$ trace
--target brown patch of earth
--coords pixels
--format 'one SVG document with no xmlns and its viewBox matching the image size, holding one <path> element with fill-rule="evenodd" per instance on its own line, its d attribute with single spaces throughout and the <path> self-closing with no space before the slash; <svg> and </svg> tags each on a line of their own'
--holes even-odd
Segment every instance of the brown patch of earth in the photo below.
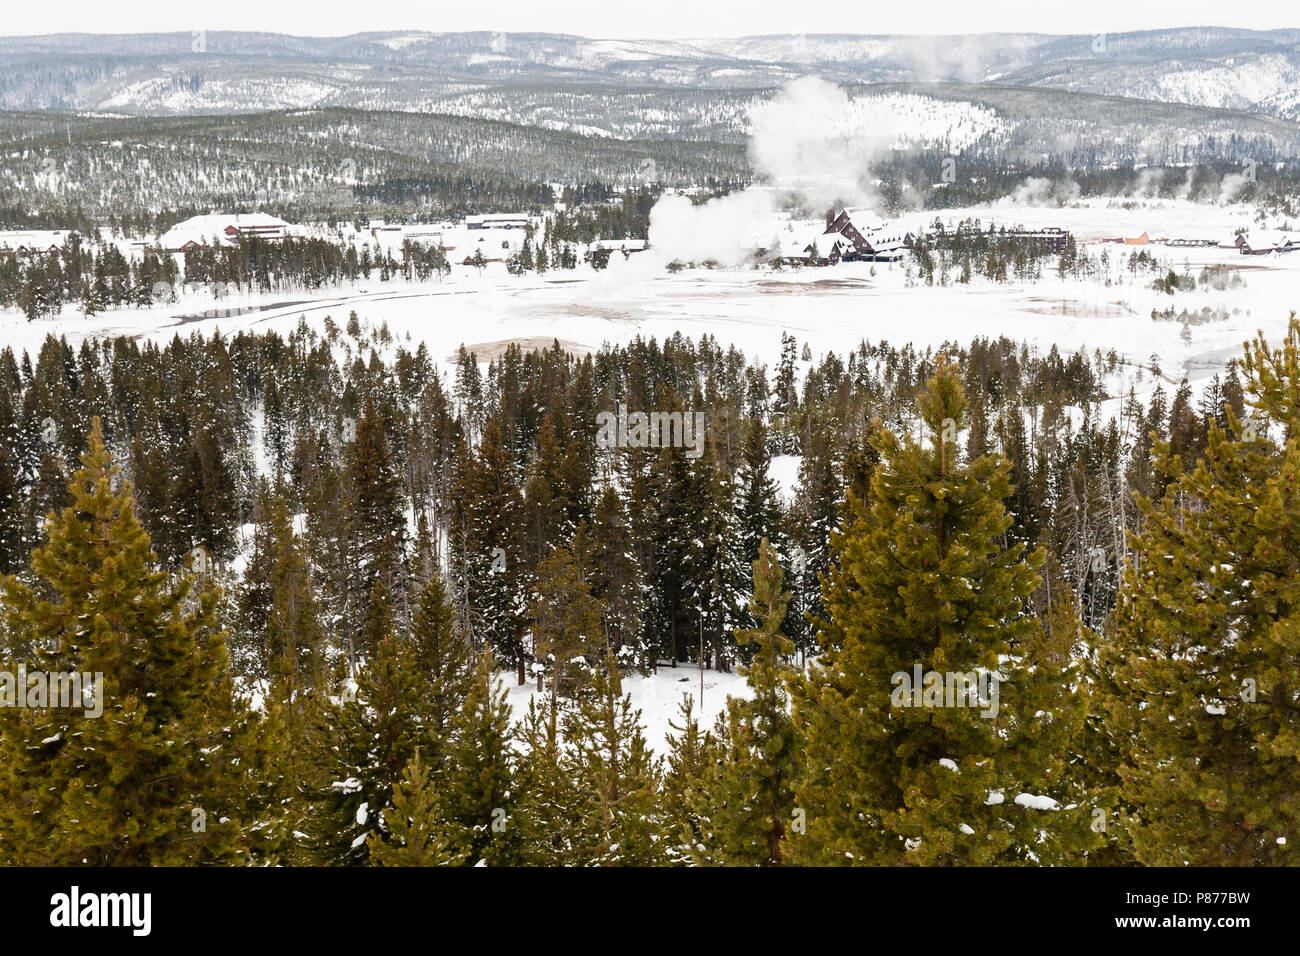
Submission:
<svg viewBox="0 0 1300 956">
<path fill-rule="evenodd" d="M 1135 315 L 1132 309 L 1118 303 L 1095 305 L 1084 303 L 1078 300 L 1033 296 L 1027 301 L 1040 304 L 1027 310 L 1032 313 L 1042 315 L 1061 315 L 1073 317 L 1100 318 L 1111 318 Z"/>
<path fill-rule="evenodd" d="M 872 286 L 867 280 L 854 278 L 855 279 L 820 279 L 809 282 L 784 282 L 772 280 L 761 280 L 755 284 L 762 291 L 766 293 L 799 294 L 810 292 L 858 290 Z"/>
<path fill-rule="evenodd" d="M 590 347 L 573 341 L 541 336 L 506 339 L 465 345 L 466 351 L 474 353 L 480 363 L 498 360 L 503 357 L 509 346 L 516 345 L 525 353 L 550 349 L 558 342 L 563 351 L 578 355 L 589 354 L 594 350 Z M 447 357 L 448 362 L 453 364 L 457 361 L 456 354 Z"/>
</svg>

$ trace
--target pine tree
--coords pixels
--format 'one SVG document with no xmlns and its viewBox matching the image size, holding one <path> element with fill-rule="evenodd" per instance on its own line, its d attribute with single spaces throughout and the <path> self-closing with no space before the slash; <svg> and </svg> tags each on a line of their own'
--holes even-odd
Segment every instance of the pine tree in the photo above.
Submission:
<svg viewBox="0 0 1300 956">
<path fill-rule="evenodd" d="M 451 545 L 453 574 L 468 606 L 468 630 L 477 646 L 487 644 L 498 658 L 515 664 L 519 682 L 523 683 L 528 655 L 523 640 L 526 617 L 525 608 L 528 581 L 520 543 L 521 498 L 498 426 L 490 420 L 485 427 L 479 454 L 465 461 L 457 488 Z"/>
<path fill-rule="evenodd" d="M 745 609 L 748 580 L 747 567 L 739 551 L 738 521 L 735 509 L 735 490 L 733 482 L 717 462 L 715 446 L 711 448 L 695 462 L 693 485 L 697 489 L 693 497 L 697 512 L 694 524 L 696 531 L 687 550 L 691 591 L 699 618 L 698 627 L 707 643 L 703 652 L 707 661 L 711 653 L 713 666 L 719 670 L 729 669 L 739 652 L 747 657 L 748 651 L 738 651 L 734 639 L 734 629 L 747 623 Z"/>
<path fill-rule="evenodd" d="M 993 690 L 978 687 L 979 680 L 1007 679 L 1012 689 L 1022 677 L 1015 654 L 1034 626 L 1024 607 L 1037 584 L 1038 553 L 1026 559 L 1021 544 L 1004 550 L 1001 543 L 1011 522 L 1001 502 L 1010 494 L 1007 463 L 998 456 L 962 463 L 956 439 L 966 404 L 957 369 L 941 361 L 918 403 L 928 443 L 880 435 L 881 464 L 872 480 L 868 508 L 858 507 L 852 527 L 835 537 L 838 563 L 827 585 L 828 620 L 819 637 L 825 652 L 795 691 L 795 715 L 805 767 L 795 788 L 795 805 L 805 812 L 807 831 L 787 841 L 798 861 L 825 863 L 988 863 L 1014 855 L 1020 816 L 1029 811 L 1004 799 L 1007 790 L 1018 785 L 1003 721 L 986 707 Z M 918 669 L 940 675 L 939 693 L 956 675 L 971 675 L 976 686 L 948 701 L 912 697 L 904 681 Z"/>
<path fill-rule="evenodd" d="M 517 832 L 511 829 L 511 819 L 517 798 L 513 781 L 511 713 L 505 688 L 497 681 L 494 657 L 489 653 L 484 655 L 473 675 L 460 712 L 454 724 L 451 742 L 447 747 L 445 809 L 446 817 L 455 827 L 454 845 L 470 864 L 508 865 L 513 862 L 518 844 Z"/>
<path fill-rule="evenodd" d="M 767 446 L 767 433 L 760 422 L 754 422 L 746 428 L 738 479 L 738 498 L 737 502 L 738 524 L 738 555 L 746 568 L 759 558 L 760 542 L 766 538 L 779 553 L 783 553 L 782 509 L 776 482 L 770 477 L 771 456 Z"/>
<path fill-rule="evenodd" d="M 409 652 L 414 666 L 427 686 L 424 696 L 431 708 L 427 725 L 429 743 L 426 748 L 436 766 L 446 751 L 454 724 L 470 691 L 475 674 L 473 651 L 468 642 L 454 627 L 454 613 L 448 601 L 446 587 L 436 572 L 425 584 L 420 595 L 409 638 Z"/>
<path fill-rule="evenodd" d="M 776 378 L 773 384 L 771 408 L 777 417 L 783 452 L 791 452 L 795 450 L 792 439 L 794 414 L 798 406 L 797 383 L 797 374 L 795 366 L 795 351 L 797 342 L 794 337 L 782 332 L 782 354 Z"/>
<path fill-rule="evenodd" d="M 1247 404 L 1256 422 L 1275 422 L 1273 429 L 1248 424 L 1228 409 L 1229 431 L 1212 422 L 1205 451 L 1195 463 L 1178 455 L 1170 442 L 1157 446 L 1157 468 L 1167 489 L 1157 501 L 1139 495 L 1143 531 L 1131 538 L 1132 565 L 1126 570 L 1115 641 L 1103 654 L 1103 670 L 1113 676 L 1103 703 L 1107 729 L 1120 750 L 1121 793 L 1130 811 L 1122 824 L 1136 861 L 1144 865 L 1272 865 L 1290 862 L 1300 831 L 1300 721 L 1297 717 L 1296 665 L 1300 655 L 1300 616 L 1290 599 L 1298 583 L 1300 434 L 1300 322 L 1293 316 L 1283 345 L 1272 349 L 1261 334 L 1248 348 L 1242 365 Z"/>
<path fill-rule="evenodd" d="M 1111 850 L 1118 843 L 1109 827 L 1116 803 L 1110 785 L 1117 780 L 1111 772 L 1114 763 L 1109 744 L 1094 719 L 1096 675 L 1087 646 L 1092 635 L 1081 623 L 1076 596 L 1064 580 L 1053 557 L 1045 562 L 1044 584 L 1047 606 L 1022 644 L 1019 676 L 1014 686 L 1008 683 L 999 703 L 1007 712 L 1011 776 L 1056 803 L 1057 809 L 1025 821 L 1032 837 L 1022 839 L 1012 855 L 1017 861 L 1046 865 L 1080 865 L 1091 862 L 1114 864 L 1128 862 Z M 1049 589 L 1048 580 L 1058 583 Z"/>
<path fill-rule="evenodd" d="M 845 456 L 842 468 L 845 487 L 844 492 L 846 500 L 841 517 L 850 517 L 855 504 L 865 507 L 869 502 L 869 497 L 871 481 L 880 462 L 880 454 L 876 447 L 876 439 L 882 426 L 879 418 L 866 422 L 856 447 L 851 447 Z M 968 453 L 968 458 L 974 459 L 980 456 Z"/>
<path fill-rule="evenodd" d="M 783 842 L 795 808 L 792 789 L 797 772 L 797 753 L 789 703 L 788 684 L 792 670 L 785 661 L 795 650 L 793 642 L 781 631 L 790 595 L 782 589 L 782 572 L 775 549 L 764 538 L 753 566 L 754 593 L 749 611 L 759 626 L 737 634 L 738 643 L 753 646 L 752 662 L 741 670 L 753 692 L 751 700 L 729 698 L 722 759 L 707 789 L 707 798 L 713 810 L 709 818 L 711 833 L 700 856 L 710 862 L 737 865 L 780 866 L 783 860 Z"/>
<path fill-rule="evenodd" d="M 402 780 L 394 787 L 391 807 L 382 813 L 383 836 L 379 831 L 371 831 L 367 838 L 370 864 L 378 866 L 403 866 L 416 867 L 461 865 L 465 859 L 465 852 L 454 849 L 442 816 L 439 797 L 427 766 L 421 762 L 421 748 L 417 747 L 414 755 L 406 767 Z"/>
<path fill-rule="evenodd" d="M 350 510 L 346 513 L 351 541 L 353 567 L 351 592 L 359 643 L 355 650 L 361 654 L 372 653 L 375 641 L 384 635 L 383 619 L 400 605 L 405 594 L 405 582 L 402 576 L 406 526 L 403 513 L 403 490 L 391 456 L 381 417 L 372 403 L 368 403 L 358 420 L 345 480 L 349 495 Z M 373 605 L 377 595 L 382 595 L 388 603 L 386 608 Z"/>
<path fill-rule="evenodd" d="M 590 685 L 562 715 L 562 733 L 567 748 L 561 761 L 574 785 L 574 802 L 568 806 L 576 860 L 585 865 L 658 865 L 668 862 L 667 834 L 658 801 L 661 764 L 646 744 L 639 713 L 632 708 L 630 697 L 622 694 L 620 671 L 612 656 L 607 654 Z"/>
<path fill-rule="evenodd" d="M 550 695 L 554 704 L 557 698 L 572 696 L 585 682 L 586 676 L 603 656 L 605 641 L 602 631 L 604 605 L 592 596 L 577 560 L 567 548 L 559 547 L 539 563 L 531 610 L 537 664 L 549 664 Z M 538 685 L 542 690 L 542 673 L 538 671 Z"/>
<path fill-rule="evenodd" d="M 283 474 L 288 460 L 291 436 L 291 430 L 287 421 L 282 394 L 273 376 L 268 376 L 263 413 L 264 446 L 275 476 Z"/>
<path fill-rule="evenodd" d="M 306 556 L 293 530 L 292 517 L 283 498 L 277 495 L 271 503 L 268 518 L 270 534 L 271 566 L 268 577 L 270 600 L 266 616 L 264 645 L 267 671 L 273 680 L 287 686 L 291 695 L 293 690 L 317 687 L 323 683 L 325 671 L 325 639 L 320 623 Z"/>
<path fill-rule="evenodd" d="M 17 369 L 12 350 L 6 348 L 0 356 L 0 575 L 14 573 L 25 566 L 28 556 L 27 522 L 24 509 L 23 480 L 19 452 L 21 437 L 14 399 L 21 385 L 17 380 Z"/>
<path fill-rule="evenodd" d="M 47 522 L 44 545 L 32 554 L 32 573 L 40 582 L 40 592 L 9 577 L 2 582 L 9 671 L 94 674 L 94 691 L 68 707 L 0 708 L 0 830 L 5 862 L 18 864 L 169 865 L 237 861 L 239 826 L 232 803 L 237 787 L 230 764 L 239 757 L 224 637 L 215 619 L 217 591 L 194 592 L 191 577 L 174 580 L 156 568 L 148 537 L 136 519 L 130 484 L 120 483 L 95 417 L 82 465 L 71 481 L 72 504 Z"/>
<path fill-rule="evenodd" d="M 545 417 L 537 434 L 537 448 L 532 460 L 524 490 L 523 517 L 526 529 L 527 553 L 533 560 L 539 560 L 551 547 L 571 538 L 578 525 L 589 517 L 586 501 L 590 480 L 575 442 L 563 438 L 573 431 L 558 403 Z"/>
<path fill-rule="evenodd" d="M 258 501 L 253 553 L 245 570 L 237 605 L 246 656 L 256 659 L 245 668 L 246 676 L 257 679 L 262 700 L 261 715 L 251 715 L 242 728 L 250 742 L 241 759 L 244 814 L 251 822 L 247 830 L 249 852 L 257 862 L 274 865 L 304 862 L 295 834 L 301 789 L 307 772 L 303 757 L 310 749 L 307 736 L 311 729 L 312 693 L 324 693 L 327 683 L 327 649 L 310 579 L 308 562 L 284 499 L 264 487 Z"/>
<path fill-rule="evenodd" d="M 205 421 L 212 413 L 205 405 L 199 408 L 199 420 L 180 454 L 178 474 L 170 495 L 172 511 L 179 536 L 180 552 L 188 554 L 194 547 L 202 547 L 211 558 L 217 561 L 225 561 L 234 554 L 235 536 L 235 481 L 227 461 L 227 454 Z"/>
<path fill-rule="evenodd" d="M 668 735 L 669 749 L 661 796 L 665 824 L 670 834 L 680 840 L 681 846 L 673 851 L 675 860 L 697 861 L 709 853 L 705 840 L 712 842 L 713 831 L 711 822 L 715 807 L 713 794 L 718 788 L 712 785 L 722 760 L 723 751 L 718 737 L 708 730 L 703 729 L 694 711 L 695 705 L 694 697 L 687 693 L 679 704 L 679 723 L 669 722 L 669 728 L 677 733 Z"/>
<path fill-rule="evenodd" d="M 658 597 L 648 605 L 645 621 L 648 649 L 655 660 L 666 658 L 675 662 L 687 660 L 699 627 L 698 603 L 693 602 L 690 555 L 700 515 L 700 507 L 691 464 L 678 450 L 664 449 L 655 456 L 648 479 L 635 481 L 633 490 L 635 534 L 644 528 L 648 537 L 649 558 L 645 584 L 649 593 Z"/>
<path fill-rule="evenodd" d="M 285 702 L 268 694 L 262 700 L 259 710 L 247 712 L 239 728 L 244 742 L 240 755 L 237 793 L 234 802 L 246 823 L 243 838 L 246 861 L 254 865 L 294 865 L 303 861 L 297 846 L 296 826 L 300 809 L 297 803 L 303 779 L 303 723 L 295 708 L 301 708 L 301 701 Z"/>
<path fill-rule="evenodd" d="M 516 810 L 508 824 L 513 830 L 521 864 L 528 866 L 572 866 L 586 862 L 580 856 L 581 841 L 574 826 L 573 808 L 579 805 L 579 795 L 564 759 L 564 747 L 560 737 L 558 710 L 548 702 L 542 703 L 535 697 L 530 697 L 528 709 L 519 725 L 518 734 L 520 749 L 517 782 L 519 796 Z"/>
<path fill-rule="evenodd" d="M 797 647 L 806 653 L 811 651 L 816 643 L 815 622 L 824 619 L 826 612 L 822 592 L 824 579 L 831 573 L 834 557 L 831 540 L 841 521 L 841 503 L 845 494 L 842 485 L 843 467 L 839 464 L 835 438 L 839 430 L 836 421 L 817 416 L 812 422 L 803 447 L 796 498 L 791 514 L 792 536 L 798 549 L 793 553 L 791 587 L 793 613 L 788 621 Z"/>
<path fill-rule="evenodd" d="M 603 630 L 616 655 L 644 666 L 649 663 L 643 642 L 642 625 L 645 613 L 645 598 L 642 587 L 642 576 L 627 514 L 614 487 L 606 486 L 600 494 L 590 529 L 584 525 L 575 536 L 573 549 L 591 585 L 591 594 L 604 605 Z"/>
<path fill-rule="evenodd" d="M 422 682 L 402 642 L 392 634 L 378 643 L 375 652 L 358 674 L 354 694 L 340 693 L 331 700 L 315 703 L 307 737 L 310 747 L 304 818 L 297 828 L 307 834 L 305 849 L 317 865 L 365 865 L 368 861 L 368 836 L 378 828 L 379 814 L 392 805 L 392 794 L 414 752 L 426 739 L 422 718 L 428 706 L 422 695 Z"/>
<path fill-rule="evenodd" d="M 382 577 L 376 577 L 373 581 L 370 593 L 364 607 L 364 613 L 357 639 L 357 648 L 368 655 L 393 633 L 394 623 L 391 603 Z"/>
<path fill-rule="evenodd" d="M 299 439 L 295 449 L 294 471 L 299 473 L 302 500 L 306 513 L 304 537 L 317 588 L 316 599 L 322 622 L 331 632 L 333 640 L 349 650 L 349 661 L 355 661 L 355 635 L 353 631 L 360 610 L 355 604 L 353 573 L 355 564 L 350 551 L 352 542 L 348 527 L 346 498 L 340 473 L 330 458 L 328 446 L 323 436 L 310 432 Z"/>
</svg>

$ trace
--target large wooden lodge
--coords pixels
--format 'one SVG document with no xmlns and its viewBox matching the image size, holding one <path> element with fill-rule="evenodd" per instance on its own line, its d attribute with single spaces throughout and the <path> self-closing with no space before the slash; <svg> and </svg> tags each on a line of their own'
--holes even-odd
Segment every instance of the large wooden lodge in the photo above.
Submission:
<svg viewBox="0 0 1300 956">
<path fill-rule="evenodd" d="M 914 241 L 914 235 L 901 226 L 888 224 L 866 210 L 846 208 L 839 210 L 829 206 L 823 222 L 806 223 L 797 227 L 793 222 L 786 228 L 787 235 L 779 237 L 779 257 L 785 264 L 835 264 L 841 261 L 863 261 L 894 262 L 902 259 Z"/>
</svg>

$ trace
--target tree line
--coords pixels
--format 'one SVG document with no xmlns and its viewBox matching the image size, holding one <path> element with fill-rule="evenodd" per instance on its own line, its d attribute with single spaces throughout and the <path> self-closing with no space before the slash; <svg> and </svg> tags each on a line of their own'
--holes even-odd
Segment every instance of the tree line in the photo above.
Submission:
<svg viewBox="0 0 1300 956">
<path fill-rule="evenodd" d="M 203 245 L 185 250 L 183 269 L 174 257 L 159 247 L 146 247 L 138 258 L 125 256 L 116 245 L 72 231 L 56 249 L 20 251 L 0 248 L 0 308 L 17 308 L 30 321 L 59 314 L 65 306 L 74 306 L 89 316 L 111 308 L 142 307 L 175 300 L 182 275 L 187 286 L 209 288 L 217 295 L 312 290 L 361 281 L 427 281 L 444 277 L 452 268 L 443 245 L 406 239 L 394 250 L 325 236 L 285 238 L 273 241 L 254 236 L 241 237 L 235 245 Z M 526 249 L 508 257 L 512 273 L 576 268 L 582 260 L 579 248 L 598 238 L 646 238 L 654 193 L 646 189 L 625 192 L 618 203 L 566 208 L 546 218 L 540 233 L 531 226 L 525 231 Z M 471 261 L 481 269 L 487 261 L 478 249 Z"/>
<path fill-rule="evenodd" d="M 775 373 L 708 338 L 637 342 L 583 356 L 511 347 L 486 365 L 462 348 L 445 380 L 422 345 L 412 351 L 352 317 L 344 328 L 148 342 L 47 340 L 36 360 L 0 352 L 0 533 L 6 649 L 15 668 L 103 672 L 107 721 L 49 708 L 0 708 L 5 849 L 10 862 L 599 863 L 1282 863 L 1294 838 L 1294 634 L 1285 595 L 1295 579 L 1293 439 L 1300 323 L 1277 351 L 1259 339 L 1194 408 L 1187 384 L 1102 422 L 1096 411 L 1117 356 L 1037 354 L 1004 339 L 922 353 L 881 343 L 815 361 L 787 335 Z M 743 670 L 753 692 L 706 729 L 687 701 L 665 757 L 654 754 L 622 685 L 624 675 L 700 659 Z M 698 459 L 670 447 L 598 447 L 592 422 L 616 407 L 706 412 L 707 440 Z M 991 719 L 972 707 L 898 707 L 890 678 L 915 666 L 928 672 L 996 675 L 1002 704 Z M 501 669 L 542 689 L 517 725 L 495 679 Z M 788 502 L 770 474 L 773 455 L 799 454 L 799 478 Z"/>
</svg>

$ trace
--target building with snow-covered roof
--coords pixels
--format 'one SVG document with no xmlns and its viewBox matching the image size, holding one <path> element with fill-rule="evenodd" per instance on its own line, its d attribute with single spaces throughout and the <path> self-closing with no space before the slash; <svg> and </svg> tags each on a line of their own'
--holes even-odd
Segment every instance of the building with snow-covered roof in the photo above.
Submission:
<svg viewBox="0 0 1300 956">
<path fill-rule="evenodd" d="M 528 214 L 516 213 L 505 213 L 503 214 L 490 214 L 467 216 L 465 220 L 466 229 L 476 230 L 485 229 L 525 229 L 531 223 Z"/>
<path fill-rule="evenodd" d="M 836 213 L 834 207 L 829 207 L 826 214 L 824 235 L 838 235 L 843 237 L 852 248 L 844 251 L 843 258 L 874 261 L 896 261 L 902 258 L 914 241 L 914 234 L 901 224 L 886 222 L 869 210 L 846 208 Z"/>
<path fill-rule="evenodd" d="M 1065 252 L 1072 237 L 1070 232 L 1060 227 L 1023 228 L 1018 226 L 1009 229 L 990 222 L 986 229 L 958 229 L 967 234 L 982 234 L 994 239 L 1002 241 L 1012 240 L 1036 244 L 1048 248 L 1057 255 Z M 1121 238 L 1108 241 L 1132 244 Z"/>
<path fill-rule="evenodd" d="M 202 245 L 237 245 L 241 238 L 254 237 L 270 240 L 279 240 L 285 238 L 292 227 L 283 219 L 264 213 L 246 214 L 211 214 L 192 217 L 168 229 L 159 240 L 160 245 L 168 252 L 183 252 Z"/>
<path fill-rule="evenodd" d="M 1291 252 L 1300 249 L 1300 235 L 1281 232 L 1260 230 L 1244 232 L 1236 236 L 1234 244 L 1242 255 L 1262 255 Z"/>
<path fill-rule="evenodd" d="M 1166 237 L 1163 241 L 1165 245 L 1172 247 L 1214 247 L 1219 245 L 1219 240 L 1213 236 L 1182 233 L 1180 235 Z"/>
<path fill-rule="evenodd" d="M 481 253 L 484 262 L 503 262 L 522 248 L 524 239 L 516 230 L 502 229 L 490 230 L 462 230 L 445 234 L 440 240 L 443 249 L 448 252 L 456 251 L 452 261 L 471 266 L 475 253 Z"/>
<path fill-rule="evenodd" d="M 435 239 L 440 239 L 447 230 L 445 226 L 438 224 L 411 224 L 403 227 L 401 231 L 404 239 L 426 242 Z"/>
<path fill-rule="evenodd" d="M 885 227 L 886 223 L 882 218 L 871 210 L 859 207 L 844 207 L 837 214 L 833 206 L 827 208 L 826 219 L 826 232 L 842 232 L 845 226 L 851 226 L 861 232 L 876 231 Z"/>
<path fill-rule="evenodd" d="M 5 249 L 22 254 L 40 254 L 56 251 L 62 247 L 72 233 L 67 230 L 14 230 L 10 231 L 0 231 L 0 249 Z"/>
<path fill-rule="evenodd" d="M 835 264 L 841 261 L 846 255 L 854 252 L 853 243 L 840 233 L 826 233 L 785 242 L 783 252 L 783 258 L 798 261 L 811 262 L 815 259 L 828 264 Z"/>
</svg>

